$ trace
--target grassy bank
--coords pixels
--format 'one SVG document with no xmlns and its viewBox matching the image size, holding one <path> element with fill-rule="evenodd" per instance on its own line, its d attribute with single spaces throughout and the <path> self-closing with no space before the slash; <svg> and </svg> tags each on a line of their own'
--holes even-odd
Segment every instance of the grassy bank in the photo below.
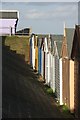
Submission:
<svg viewBox="0 0 80 120">
<path fill-rule="evenodd" d="M 29 57 L 29 41 L 30 37 L 28 36 L 4 36 L 3 38 L 5 42 L 4 41 L 5 46 L 9 46 L 10 48 L 10 50 L 16 51 L 17 54 L 20 54 L 25 55 L 25 61 L 28 61 Z"/>
</svg>

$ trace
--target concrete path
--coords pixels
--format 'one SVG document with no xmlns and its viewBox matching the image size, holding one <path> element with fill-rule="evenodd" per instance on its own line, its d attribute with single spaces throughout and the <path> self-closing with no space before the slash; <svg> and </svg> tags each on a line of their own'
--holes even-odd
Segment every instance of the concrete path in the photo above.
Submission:
<svg viewBox="0 0 80 120">
<path fill-rule="evenodd" d="M 28 64 L 26 64 L 24 60 L 24 56 L 16 55 L 15 52 L 10 51 L 7 47 L 3 46 L 3 50 L 2 54 L 3 54 L 2 58 L 3 62 L 2 67 L 3 65 L 2 84 L 2 112 L 3 118 L 63 118 L 64 116 L 59 110 L 55 104 L 54 100 L 49 97 L 44 91 L 44 86 L 38 81 L 37 77 L 34 73 L 33 71 Z"/>
</svg>

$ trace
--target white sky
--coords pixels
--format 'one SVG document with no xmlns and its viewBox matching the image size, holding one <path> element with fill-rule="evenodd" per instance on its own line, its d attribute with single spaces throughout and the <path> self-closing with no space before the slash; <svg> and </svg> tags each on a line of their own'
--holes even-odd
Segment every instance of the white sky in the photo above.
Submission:
<svg viewBox="0 0 80 120">
<path fill-rule="evenodd" d="M 2 2 L 79 2 L 79 0 L 0 0 Z"/>
<path fill-rule="evenodd" d="M 2 2 L 1 7 L 2 5 L 2 9 L 8 9 L 19 10 L 20 14 L 20 17 L 18 23 L 18 30 L 24 28 L 28 27 L 32 27 L 32 31 L 35 33 L 51 33 L 58 34 L 63 33 L 63 30 L 64 22 L 66 23 L 66 27 L 74 27 L 78 22 L 78 3 L 76 2 L 12 2 L 14 3 L 10 2 Z M 6 1 L 8 0 L 4 0 Z"/>
</svg>

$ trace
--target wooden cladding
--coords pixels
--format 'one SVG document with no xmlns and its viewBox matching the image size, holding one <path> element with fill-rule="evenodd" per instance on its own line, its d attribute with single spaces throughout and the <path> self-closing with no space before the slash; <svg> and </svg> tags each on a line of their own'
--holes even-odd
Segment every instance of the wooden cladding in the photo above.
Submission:
<svg viewBox="0 0 80 120">
<path fill-rule="evenodd" d="M 63 79 L 62 77 L 63 81 L 62 79 L 63 83 L 63 103 L 69 107 L 69 102 L 70 104 L 69 98 L 70 94 L 69 96 L 69 88 L 70 90 L 69 85 L 69 60 L 67 59 L 63 59 L 62 62 L 63 66 L 62 64 L 62 69 Z"/>
<path fill-rule="evenodd" d="M 80 85 L 79 87 L 80 83 L 80 61 L 75 60 L 74 64 L 75 62 L 74 67 L 74 93 L 75 91 L 74 97 L 74 101 L 75 111 L 75 115 L 76 117 L 80 117 Z"/>
</svg>

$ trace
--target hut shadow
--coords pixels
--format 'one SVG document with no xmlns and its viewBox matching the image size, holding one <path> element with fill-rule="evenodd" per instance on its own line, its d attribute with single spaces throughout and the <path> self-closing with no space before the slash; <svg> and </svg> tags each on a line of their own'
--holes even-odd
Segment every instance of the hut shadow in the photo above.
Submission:
<svg viewBox="0 0 80 120">
<path fill-rule="evenodd" d="M 30 80 L 34 82 L 38 83 L 37 76 L 35 75 L 33 70 L 32 70 L 30 65 L 26 63 L 28 62 L 25 61 L 25 56 L 20 54 L 16 54 L 16 51 L 14 51 L 10 50 L 10 46 L 6 46 L 5 44 L 6 36 L 2 36 L 4 37 L 1 37 L 2 41 L 2 116 L 3 118 L 7 118 L 8 116 L 8 108 L 6 108 L 10 106 L 8 106 L 9 102 L 11 102 L 9 98 L 13 95 L 11 94 L 15 94 L 14 92 L 15 88 L 14 84 L 11 83 L 15 83 L 12 81 L 15 81 L 16 78 L 19 79 L 18 76 L 20 77 L 21 75 L 21 82 L 24 78 L 26 79 L 26 83 Z M 10 93 L 11 95 L 11 96 L 9 95 Z"/>
<path fill-rule="evenodd" d="M 9 62 L 9 64 L 13 67 L 14 65 L 15 69 L 18 69 L 17 66 L 23 69 L 23 71 L 21 70 L 17 71 L 22 73 L 20 74 L 26 75 L 27 77 L 28 73 L 33 75 L 31 76 L 33 77 L 34 75 L 36 79 L 36 75 L 35 75 L 33 70 L 32 69 L 30 64 L 28 64 L 28 61 L 25 61 L 25 55 L 19 54 L 16 53 L 16 50 L 14 50 L 14 51 L 10 49 L 10 46 L 6 46 L 5 44 L 6 38 L 6 36 L 2 36 L 2 65 L 3 71 L 4 73 L 4 69 L 5 65 L 8 61 L 6 61 L 8 58 Z"/>
</svg>

